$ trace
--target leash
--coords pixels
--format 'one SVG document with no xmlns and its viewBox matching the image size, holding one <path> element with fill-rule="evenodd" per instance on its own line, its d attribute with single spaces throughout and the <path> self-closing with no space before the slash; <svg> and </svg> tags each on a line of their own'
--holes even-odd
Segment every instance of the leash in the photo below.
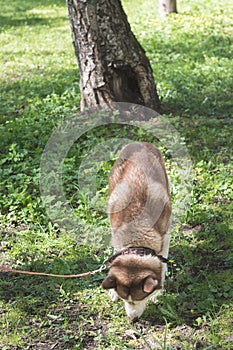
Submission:
<svg viewBox="0 0 233 350">
<path fill-rule="evenodd" d="M 5 266 L 0 266 L 0 271 L 5 272 L 7 272 L 15 274 L 23 274 L 28 275 L 45 276 L 51 277 L 70 278 L 77 278 L 89 276 L 94 275 L 103 271 L 107 269 L 108 267 L 104 262 L 99 269 L 93 271 L 89 271 L 84 273 L 76 274 L 53 274 L 38 272 L 34 272 L 30 271 L 13 269 Z"/>
<path fill-rule="evenodd" d="M 172 263 L 175 261 L 173 260 L 164 258 L 163 256 L 159 255 L 154 251 L 149 248 L 139 247 L 129 247 L 115 254 L 111 257 L 104 260 L 103 264 L 101 265 L 99 269 L 78 274 L 53 274 L 40 272 L 36 272 L 24 270 L 13 269 L 9 267 L 4 266 L 0 266 L 0 271 L 15 274 L 33 275 L 40 276 L 54 277 L 65 278 L 79 278 L 94 275 L 108 269 L 108 265 L 105 263 L 109 263 L 111 264 L 118 256 L 128 254 L 134 254 L 142 256 L 151 254 L 150 255 L 158 257 L 161 262 L 166 263 Z"/>
</svg>

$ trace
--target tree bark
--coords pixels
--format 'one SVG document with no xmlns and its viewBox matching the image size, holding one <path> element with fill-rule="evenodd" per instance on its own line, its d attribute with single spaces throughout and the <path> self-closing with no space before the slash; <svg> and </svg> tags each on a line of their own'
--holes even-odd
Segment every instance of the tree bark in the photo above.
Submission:
<svg viewBox="0 0 233 350">
<path fill-rule="evenodd" d="M 152 70 L 148 59 L 143 49 L 136 39 L 132 32 L 126 16 L 119 0 L 67 0 L 68 9 L 73 39 L 73 43 L 79 66 L 80 74 L 81 106 L 81 110 L 87 108 L 105 107 L 114 102 L 129 102 L 146 106 L 155 110 L 159 110 L 160 102 L 156 90 Z"/>
<path fill-rule="evenodd" d="M 159 0 L 158 4 L 158 8 L 160 15 L 165 16 L 171 13 L 177 13 L 177 7 L 176 0 Z"/>
</svg>

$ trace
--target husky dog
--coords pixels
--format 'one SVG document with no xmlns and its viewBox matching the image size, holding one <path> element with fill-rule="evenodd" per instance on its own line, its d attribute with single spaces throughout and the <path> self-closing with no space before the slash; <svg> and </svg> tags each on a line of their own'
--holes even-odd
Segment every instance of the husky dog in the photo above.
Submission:
<svg viewBox="0 0 233 350">
<path fill-rule="evenodd" d="M 109 178 L 109 188 L 108 211 L 112 232 L 112 245 L 114 249 L 114 254 L 109 260 L 110 266 L 108 274 L 102 284 L 103 289 L 110 289 L 110 297 L 114 302 L 120 297 L 124 302 L 127 315 L 132 320 L 141 316 L 145 309 L 148 300 L 156 301 L 156 295 L 162 290 L 165 277 L 167 258 L 169 247 L 169 235 L 168 231 L 170 223 L 171 207 L 169 185 L 162 156 L 159 150 L 151 144 L 142 142 L 137 142 L 126 145 L 121 152 L 111 171 Z"/>
</svg>

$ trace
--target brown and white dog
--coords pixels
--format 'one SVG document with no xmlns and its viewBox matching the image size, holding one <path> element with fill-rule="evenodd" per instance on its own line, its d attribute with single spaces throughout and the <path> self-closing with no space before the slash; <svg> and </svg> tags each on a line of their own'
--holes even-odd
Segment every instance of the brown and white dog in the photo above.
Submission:
<svg viewBox="0 0 233 350">
<path fill-rule="evenodd" d="M 102 284 L 103 289 L 110 289 L 111 300 L 116 301 L 119 297 L 124 300 L 126 313 L 131 320 L 141 316 L 149 299 L 156 301 L 156 295 L 162 290 L 165 277 L 167 258 L 169 247 L 169 228 L 171 212 L 171 206 L 168 179 L 166 173 L 163 159 L 159 150 L 149 143 L 135 142 L 124 147 L 113 167 L 109 177 L 109 188 L 108 211 L 112 232 L 112 245 L 114 249 L 114 255 L 109 259 L 110 265 L 108 274 Z"/>
</svg>

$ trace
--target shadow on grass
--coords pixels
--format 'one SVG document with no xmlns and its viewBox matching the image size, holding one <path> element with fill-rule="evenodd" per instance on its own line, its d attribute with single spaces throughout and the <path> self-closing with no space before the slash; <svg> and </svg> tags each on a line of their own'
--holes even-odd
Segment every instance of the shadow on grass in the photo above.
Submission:
<svg viewBox="0 0 233 350">
<path fill-rule="evenodd" d="M 0 273 L 0 306 L 2 303 L 1 314 L 3 318 L 4 330 L 0 335 L 1 343 L 11 346 L 11 349 L 16 349 L 13 345 L 17 344 L 17 339 L 23 347 L 17 346 L 18 349 L 32 348 L 41 349 L 46 349 L 56 347 L 60 349 L 72 349 L 84 340 L 93 348 L 94 338 L 97 324 L 102 328 L 103 326 L 99 316 L 100 311 L 98 303 L 96 300 L 93 289 L 100 285 L 102 280 L 101 275 L 76 279 L 65 280 L 60 278 L 6 275 Z M 80 272 L 82 266 L 88 267 L 97 268 L 96 260 L 89 258 L 86 266 L 84 259 L 70 262 L 77 266 Z M 19 336 L 16 338 L 13 337 L 15 330 Z M 45 267 L 44 262 L 35 262 Z M 28 268 L 25 264 L 24 268 Z M 85 292 L 81 294 L 78 292 Z"/>
<path fill-rule="evenodd" d="M 45 0 L 41 1 L 35 0 L 26 1 L 22 2 L 21 0 L 12 0 L 12 1 L 8 3 L 4 3 L 4 7 L 5 11 L 12 11 L 16 13 L 22 13 L 24 16 L 25 12 L 25 11 L 29 11 L 33 9 L 33 8 L 42 7 L 44 8 L 52 6 L 65 6 L 65 2 L 62 0 Z"/>
<path fill-rule="evenodd" d="M 174 60 L 179 60 L 182 62 L 185 58 L 193 68 L 192 61 L 194 64 L 198 62 L 200 63 L 205 62 L 206 59 L 211 58 L 226 58 L 231 60 L 232 55 L 231 46 L 233 42 L 233 38 L 227 35 L 213 34 L 210 35 L 197 33 L 197 36 L 191 35 L 186 38 L 186 34 L 182 39 L 182 35 L 180 40 L 172 41 L 170 43 L 166 42 L 158 42 L 155 48 L 154 48 L 154 52 L 160 52 L 161 54 L 165 53 L 163 60 L 168 63 L 173 64 L 169 59 L 174 56 Z M 156 41 L 156 37 L 148 38 L 152 49 L 154 46 L 152 41 Z"/>
<path fill-rule="evenodd" d="M 67 20 L 68 22 L 68 18 L 64 16 L 65 17 L 56 17 L 56 19 L 52 18 L 43 18 L 34 16 L 26 17 L 22 19 L 13 19 L 6 16 L 0 16 L 0 24 L 1 28 L 0 32 L 2 32 L 6 30 L 6 28 L 12 27 L 25 26 L 43 26 L 56 27 L 62 21 Z"/>
<path fill-rule="evenodd" d="M 54 78 L 52 79 L 47 76 L 40 67 L 34 67 L 33 78 L 30 75 L 30 71 L 28 77 L 24 77 L 16 76 L 9 81 L 1 83 L 1 102 L 0 113 L 6 115 L 8 119 L 19 115 L 23 113 L 28 104 L 34 100 L 37 104 L 45 98 L 50 96 L 52 94 L 62 95 L 66 90 L 70 89 L 71 92 L 75 87 L 77 90 L 77 96 L 79 92 L 78 81 L 79 83 L 79 74 L 78 69 L 66 69 L 54 72 Z"/>
<path fill-rule="evenodd" d="M 57 0 L 53 1 L 47 0 L 43 0 L 40 4 L 37 0 L 29 1 L 25 1 L 23 2 L 18 0 L 14 0 L 7 4 L 2 4 L 3 10 L 0 16 L 0 28 L 1 28 L 0 32 L 5 30 L 10 27 L 31 26 L 46 26 L 53 27 L 57 26 L 60 22 L 66 20 L 68 23 L 68 16 L 56 17 L 57 18 L 51 17 L 44 18 L 38 16 L 30 11 L 39 7 L 46 13 L 46 8 L 51 9 L 56 6 L 60 6 L 65 8 L 65 2 Z"/>
<path fill-rule="evenodd" d="M 22 300 L 29 297 L 29 299 L 33 298 L 45 306 L 49 303 L 54 302 L 59 299 L 64 298 L 67 294 L 72 300 L 72 293 L 83 290 L 92 289 L 100 285 L 104 278 L 104 274 L 103 272 L 90 276 L 70 278 L 28 275 L 0 272 L 1 287 L 0 290 L 0 300 L 12 303 L 12 302 Z M 20 265 L 17 269 L 28 271 L 69 275 L 70 274 L 78 274 L 98 269 L 101 264 L 91 257 L 85 258 L 80 257 L 80 259 L 75 260 L 55 259 L 47 264 L 45 261 L 35 261 L 29 265 Z"/>
</svg>

